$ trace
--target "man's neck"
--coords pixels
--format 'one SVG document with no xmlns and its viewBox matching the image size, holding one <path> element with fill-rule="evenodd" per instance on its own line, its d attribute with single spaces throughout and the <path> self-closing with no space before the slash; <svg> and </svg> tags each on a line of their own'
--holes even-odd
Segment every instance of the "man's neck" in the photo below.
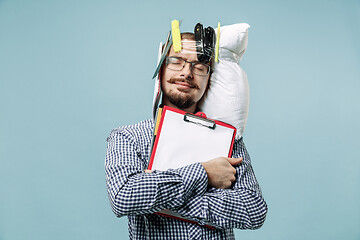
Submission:
<svg viewBox="0 0 360 240">
<path fill-rule="evenodd" d="M 197 104 L 194 104 L 188 108 L 183 109 L 176 106 L 171 103 L 172 102 L 167 101 L 163 101 L 161 105 L 164 105 L 177 109 L 191 113 L 195 113 L 197 109 Z"/>
</svg>

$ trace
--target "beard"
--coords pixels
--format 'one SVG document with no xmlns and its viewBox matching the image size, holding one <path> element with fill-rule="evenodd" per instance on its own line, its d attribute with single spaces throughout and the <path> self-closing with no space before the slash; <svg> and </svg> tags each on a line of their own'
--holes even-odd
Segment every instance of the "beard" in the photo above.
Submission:
<svg viewBox="0 0 360 240">
<path fill-rule="evenodd" d="M 195 102 L 193 98 L 188 94 L 184 94 L 171 92 L 167 95 L 168 100 L 179 109 L 185 109 L 191 107 Z M 187 92 L 183 91 L 182 92 L 186 93 Z M 182 90 L 178 90 L 180 91 Z"/>
<path fill-rule="evenodd" d="M 186 109 L 190 107 L 196 103 L 192 96 L 189 92 L 192 91 L 186 89 L 178 88 L 177 91 L 172 91 L 168 92 L 167 97 L 171 104 L 175 106 L 180 109 Z M 194 88 L 199 90 L 199 86 L 193 82 L 182 78 L 172 78 L 166 81 L 171 84 L 177 82 L 175 81 L 185 82 L 190 85 L 191 88 Z"/>
</svg>

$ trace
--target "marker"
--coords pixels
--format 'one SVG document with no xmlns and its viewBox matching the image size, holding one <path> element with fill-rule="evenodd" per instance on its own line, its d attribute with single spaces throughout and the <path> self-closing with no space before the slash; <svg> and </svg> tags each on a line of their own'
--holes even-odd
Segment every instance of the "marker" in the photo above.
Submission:
<svg viewBox="0 0 360 240">
<path fill-rule="evenodd" d="M 216 43 L 215 52 L 215 62 L 218 62 L 219 52 L 219 47 L 220 31 L 220 21 L 218 22 L 217 35 Z"/>
</svg>

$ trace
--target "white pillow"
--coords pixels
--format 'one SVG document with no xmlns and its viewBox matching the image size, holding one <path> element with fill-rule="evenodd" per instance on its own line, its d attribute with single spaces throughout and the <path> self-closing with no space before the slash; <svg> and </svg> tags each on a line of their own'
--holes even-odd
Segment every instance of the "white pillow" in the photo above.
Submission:
<svg viewBox="0 0 360 240">
<path fill-rule="evenodd" d="M 245 72 L 238 64 L 242 57 L 247 47 L 248 37 L 248 31 L 249 25 L 245 23 L 243 23 L 220 27 L 219 60 L 215 65 L 214 71 L 210 79 L 210 83 L 209 88 L 199 105 L 200 111 L 204 112 L 207 117 L 225 122 L 234 126 L 237 130 L 236 138 L 239 139 L 242 135 L 244 131 L 248 115 L 249 103 L 249 88 L 247 76 Z M 217 29 L 214 30 L 217 34 Z"/>
</svg>

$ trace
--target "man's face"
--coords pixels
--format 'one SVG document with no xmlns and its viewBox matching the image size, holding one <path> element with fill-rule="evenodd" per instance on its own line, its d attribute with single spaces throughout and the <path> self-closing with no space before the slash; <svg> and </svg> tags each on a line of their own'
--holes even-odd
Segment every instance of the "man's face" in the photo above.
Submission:
<svg viewBox="0 0 360 240">
<path fill-rule="evenodd" d="M 201 76 L 193 74 L 191 70 L 191 63 L 186 63 L 183 69 L 179 71 L 172 70 L 167 68 L 165 64 L 162 66 L 161 82 L 163 94 L 163 104 L 175 107 L 174 106 L 180 109 L 185 110 L 195 111 L 196 105 L 202 97 L 206 90 L 209 79 L 209 75 L 205 76 Z M 179 57 L 187 61 L 194 62 L 198 61 L 197 54 L 188 52 L 184 53 L 175 53 L 172 46 L 170 49 L 169 57 Z M 183 43 L 182 47 L 184 50 L 189 49 L 195 49 L 195 41 Z"/>
</svg>

